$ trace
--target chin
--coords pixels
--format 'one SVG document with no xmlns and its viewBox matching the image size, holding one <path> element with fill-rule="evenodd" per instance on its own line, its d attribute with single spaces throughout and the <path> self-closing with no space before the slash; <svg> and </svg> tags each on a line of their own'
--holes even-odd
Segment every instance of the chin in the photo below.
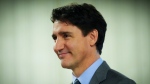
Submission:
<svg viewBox="0 0 150 84">
<path fill-rule="evenodd" d="M 62 67 L 67 69 L 71 69 L 71 66 L 66 63 L 61 63 L 61 65 Z"/>
</svg>

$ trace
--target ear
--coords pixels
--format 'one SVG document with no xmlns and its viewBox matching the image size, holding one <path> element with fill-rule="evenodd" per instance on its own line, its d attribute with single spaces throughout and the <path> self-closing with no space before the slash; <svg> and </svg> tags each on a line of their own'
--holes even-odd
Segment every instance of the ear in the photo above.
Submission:
<svg viewBox="0 0 150 84">
<path fill-rule="evenodd" d="M 98 31 L 95 29 L 93 30 L 89 33 L 90 43 L 91 46 L 95 45 L 96 41 L 97 43 L 98 37 Z"/>
</svg>

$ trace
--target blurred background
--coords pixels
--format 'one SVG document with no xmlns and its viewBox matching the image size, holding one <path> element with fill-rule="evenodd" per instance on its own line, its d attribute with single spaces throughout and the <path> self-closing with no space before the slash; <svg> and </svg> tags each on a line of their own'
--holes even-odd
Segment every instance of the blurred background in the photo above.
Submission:
<svg viewBox="0 0 150 84">
<path fill-rule="evenodd" d="M 0 84 L 70 84 L 72 80 L 72 71 L 67 69 L 63 69 L 60 64 L 59 60 L 53 51 L 54 42 L 51 37 L 53 26 L 52 22 L 50 20 L 52 8 L 53 9 L 60 6 L 66 5 L 72 2 L 82 3 L 87 2 L 85 3 L 93 4 L 101 13 L 104 17 L 108 25 L 106 35 L 103 51 L 101 56 L 110 66 L 112 68 L 124 74 L 138 83 L 136 84 L 150 84 L 150 36 L 150 12 L 149 7 L 150 9 L 150 2 L 143 0 L 117 0 L 119 1 L 113 0 L 48 0 L 37 0 L 25 1 L 21 0 L 15 1 L 1 0 L 0 3 Z"/>
</svg>

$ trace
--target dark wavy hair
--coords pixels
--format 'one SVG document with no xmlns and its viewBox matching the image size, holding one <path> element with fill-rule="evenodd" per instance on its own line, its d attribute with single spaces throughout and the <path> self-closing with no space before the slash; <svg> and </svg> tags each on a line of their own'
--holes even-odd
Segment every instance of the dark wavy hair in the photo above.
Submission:
<svg viewBox="0 0 150 84">
<path fill-rule="evenodd" d="M 53 23 L 57 20 L 64 22 L 66 22 L 76 26 L 81 30 L 84 36 L 85 36 L 94 29 L 96 29 L 98 32 L 98 39 L 96 43 L 96 47 L 100 55 L 102 52 L 103 44 L 105 37 L 105 35 L 107 24 L 104 19 L 102 15 L 101 15 L 99 11 L 97 11 L 95 7 L 93 5 L 85 3 L 81 4 L 72 3 L 72 4 L 64 6 L 54 9 L 53 8 L 51 20 Z"/>
</svg>

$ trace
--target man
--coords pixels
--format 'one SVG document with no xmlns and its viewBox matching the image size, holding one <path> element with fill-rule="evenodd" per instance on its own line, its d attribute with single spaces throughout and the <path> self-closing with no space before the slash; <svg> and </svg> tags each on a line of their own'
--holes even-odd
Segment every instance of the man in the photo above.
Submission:
<svg viewBox="0 0 150 84">
<path fill-rule="evenodd" d="M 61 64 L 63 68 L 71 69 L 73 72 L 73 78 L 72 83 L 75 84 L 135 84 L 135 82 L 134 81 L 119 73 L 111 69 L 107 64 L 100 56 L 102 52 L 102 49 L 105 36 L 106 28 L 107 25 L 104 19 L 101 14 L 97 11 L 95 7 L 89 4 L 83 3 L 85 4 L 72 4 L 54 9 L 53 10 L 51 19 L 53 23 L 53 32 L 52 37 L 55 41 L 54 50 L 58 57 L 61 61 Z"/>
</svg>

